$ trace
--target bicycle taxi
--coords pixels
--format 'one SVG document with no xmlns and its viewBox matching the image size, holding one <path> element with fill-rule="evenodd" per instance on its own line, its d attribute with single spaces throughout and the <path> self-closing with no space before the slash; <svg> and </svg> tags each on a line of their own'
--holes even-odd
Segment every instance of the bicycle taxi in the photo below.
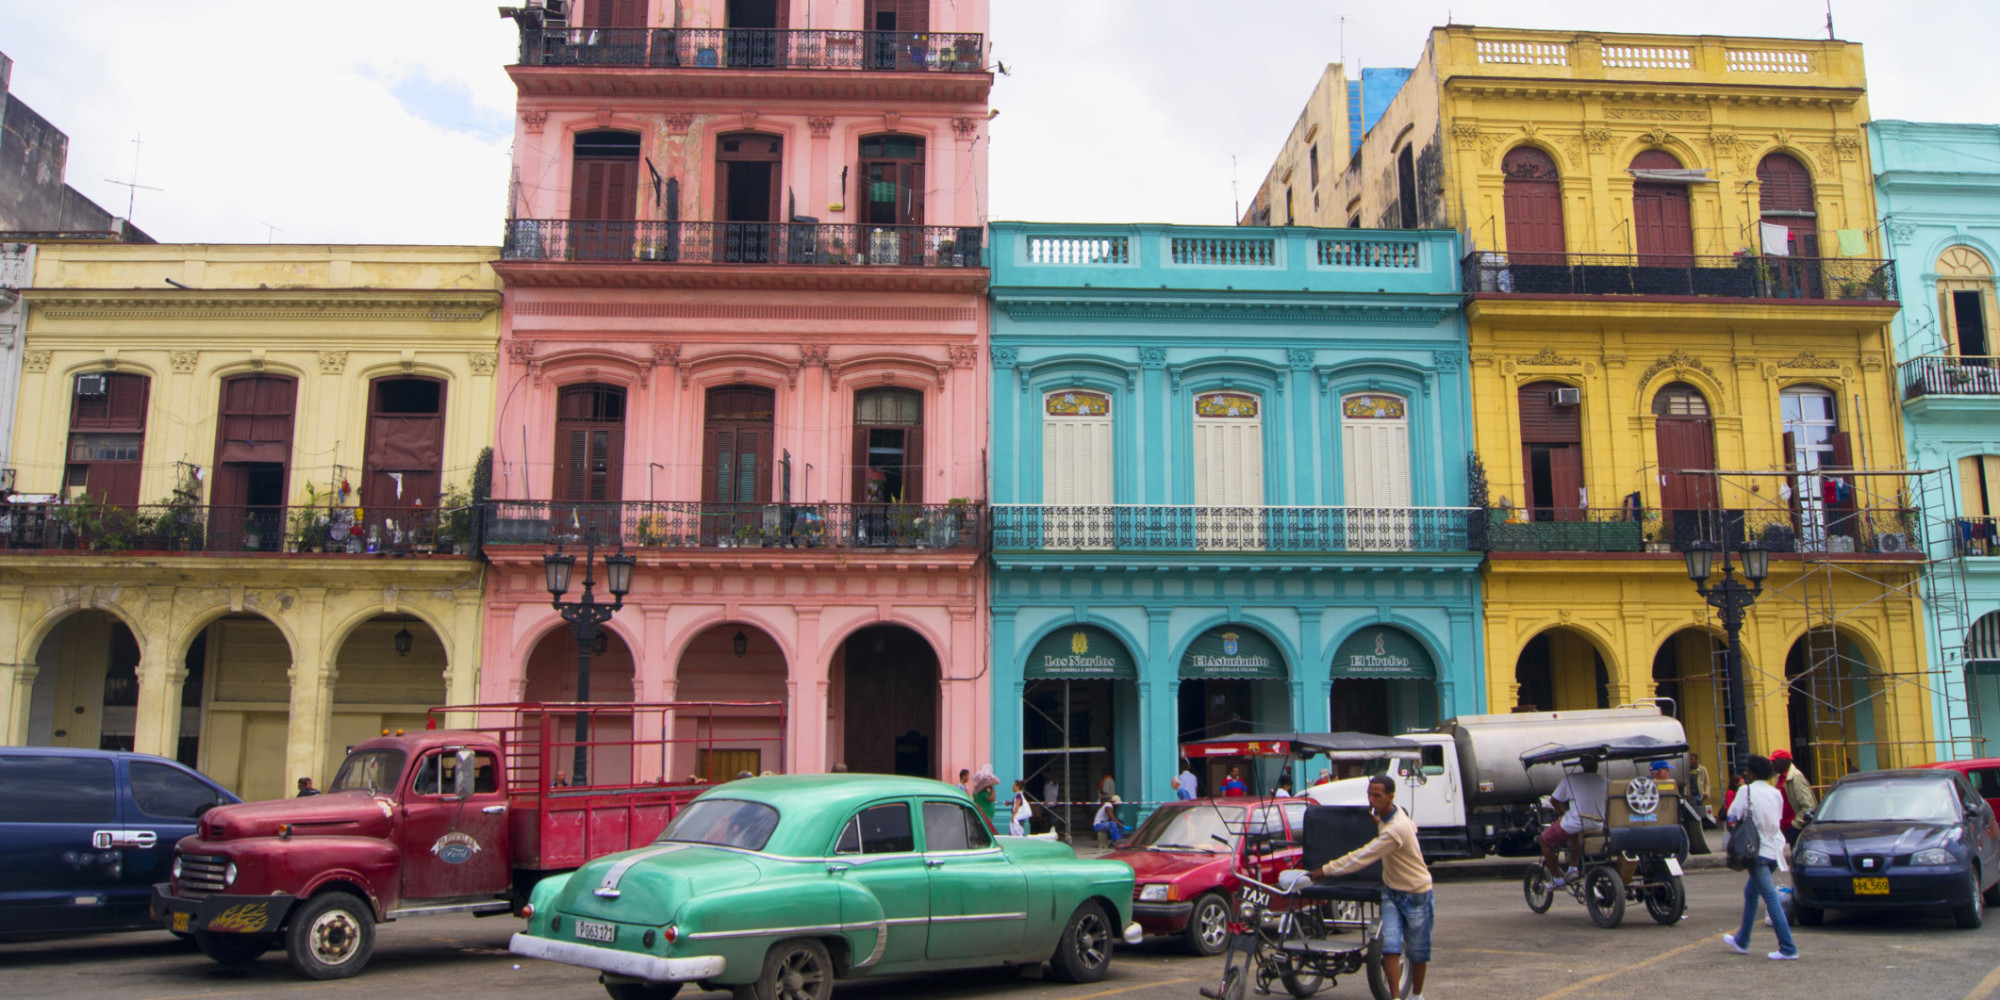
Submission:
<svg viewBox="0 0 2000 1000">
<path fill-rule="evenodd" d="M 1301 798 L 1302 809 L 1279 809 L 1250 815 L 1242 836 L 1279 864 L 1276 868 L 1248 855 L 1239 869 L 1222 980 L 1217 987 L 1203 987 L 1199 993 L 1214 1000 L 1243 1000 L 1253 994 L 1266 995 L 1281 987 L 1295 997 L 1306 998 L 1336 986 L 1338 978 L 1365 970 L 1375 1000 L 1390 1000 L 1392 995 L 1383 969 L 1380 933 L 1380 863 L 1338 878 L 1315 878 L 1313 873 L 1328 861 L 1362 847 L 1376 835 L 1376 823 L 1366 806 L 1321 806 Z M 1196 761 L 1218 757 L 1283 758 L 1283 768 L 1318 758 L 1337 764 L 1358 764 L 1365 773 L 1388 773 L 1392 760 L 1420 760 L 1420 743 L 1370 734 L 1344 733 L 1239 735 L 1182 744 L 1183 756 Z"/>
<path fill-rule="evenodd" d="M 1523 878 L 1524 897 L 1532 913 L 1547 913 L 1558 891 L 1565 891 L 1583 905 L 1599 928 L 1616 928 L 1622 921 L 1627 901 L 1642 902 L 1655 921 L 1667 926 L 1681 921 L 1686 905 L 1681 862 L 1687 853 L 1687 835 L 1680 822 L 1679 791 L 1670 783 L 1655 782 L 1643 769 L 1650 761 L 1677 758 L 1688 751 L 1685 742 L 1635 736 L 1616 740 L 1540 748 L 1521 755 L 1524 767 L 1554 766 L 1574 775 L 1586 759 L 1596 761 L 1608 780 L 1605 815 L 1601 817 L 1602 829 L 1582 835 L 1580 855 L 1572 862 L 1579 874 L 1558 890 L 1540 860 L 1531 863 Z"/>
</svg>

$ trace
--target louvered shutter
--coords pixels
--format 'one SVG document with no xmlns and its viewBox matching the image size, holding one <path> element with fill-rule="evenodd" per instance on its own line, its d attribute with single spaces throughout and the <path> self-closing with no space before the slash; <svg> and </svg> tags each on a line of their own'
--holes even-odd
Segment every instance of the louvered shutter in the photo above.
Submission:
<svg viewBox="0 0 2000 1000">
<path fill-rule="evenodd" d="M 856 503 L 867 502 L 867 485 L 869 428 L 857 425 L 853 430 L 852 463 L 852 500 Z"/>
<path fill-rule="evenodd" d="M 923 502 L 925 471 L 923 459 L 923 430 L 921 426 L 904 428 L 904 481 L 902 502 L 915 504 Z"/>
<path fill-rule="evenodd" d="M 1584 482 L 1580 445 L 1571 445 L 1549 447 L 1549 459 L 1555 516 L 1558 521 L 1579 521 L 1583 517 L 1581 504 Z"/>
</svg>

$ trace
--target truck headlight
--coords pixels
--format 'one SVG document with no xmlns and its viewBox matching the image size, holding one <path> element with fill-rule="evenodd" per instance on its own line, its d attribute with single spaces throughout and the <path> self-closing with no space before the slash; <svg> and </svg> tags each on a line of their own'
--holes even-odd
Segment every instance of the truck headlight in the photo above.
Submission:
<svg viewBox="0 0 2000 1000">
<path fill-rule="evenodd" d="M 1947 849 L 1939 848 L 1933 848 L 1916 852 L 1911 858 L 1911 864 L 1918 865 L 1941 865 L 1950 864 L 1954 860 L 1951 854 Z"/>
<path fill-rule="evenodd" d="M 171 869 L 171 876 L 175 881 L 179 881 L 182 876 L 183 868 L 182 859 L 177 853 L 172 862 Z"/>
<path fill-rule="evenodd" d="M 1168 900 L 1168 886 L 1164 884 L 1149 884 L 1141 886 L 1138 898 L 1142 901 L 1155 902 Z"/>
<path fill-rule="evenodd" d="M 238 874 L 238 869 L 233 861 L 226 864 L 223 875 L 223 884 L 224 888 L 230 887 L 236 879 Z"/>
<path fill-rule="evenodd" d="M 1831 862 L 1830 856 L 1823 851 L 1807 849 L 1801 849 L 1798 853 L 1798 863 L 1803 866 L 1828 866 Z"/>
</svg>

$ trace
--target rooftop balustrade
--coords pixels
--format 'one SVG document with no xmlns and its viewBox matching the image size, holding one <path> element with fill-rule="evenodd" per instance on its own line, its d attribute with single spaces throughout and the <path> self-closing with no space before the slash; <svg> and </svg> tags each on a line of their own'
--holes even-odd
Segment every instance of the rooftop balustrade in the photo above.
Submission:
<svg viewBox="0 0 2000 1000">
<path fill-rule="evenodd" d="M 1005 223 L 993 223 L 991 258 L 996 284 L 1036 288 L 1065 287 L 1169 289 L 1191 292 L 1210 292 L 1452 294 L 1459 292 L 1455 234 L 1442 231 L 1354 230 L 1299 227 L 1227 227 Z"/>
</svg>

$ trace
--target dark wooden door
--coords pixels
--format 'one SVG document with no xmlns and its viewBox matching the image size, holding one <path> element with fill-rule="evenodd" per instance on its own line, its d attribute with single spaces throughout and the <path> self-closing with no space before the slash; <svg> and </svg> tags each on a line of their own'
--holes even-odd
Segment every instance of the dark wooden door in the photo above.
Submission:
<svg viewBox="0 0 2000 1000">
<path fill-rule="evenodd" d="M 774 456 L 774 392 L 758 387 L 734 386 L 709 390 L 706 407 L 702 475 L 703 527 L 704 545 L 719 542 L 763 544 L 766 507 L 772 495 L 772 467 Z"/>
<path fill-rule="evenodd" d="M 583 26 L 597 28 L 642 28 L 646 26 L 646 14 L 647 0 L 586 0 Z"/>
<path fill-rule="evenodd" d="M 1559 179 L 1554 161 L 1539 149 L 1523 146 L 1509 152 L 1503 162 L 1504 184 L 1503 201 L 1509 266 L 1561 265 L 1566 248 Z"/>
<path fill-rule="evenodd" d="M 564 388 L 559 396 L 551 499 L 561 502 L 584 503 L 614 503 L 622 501 L 623 442 L 625 398 L 623 390 L 612 386 L 584 385 Z"/>
<path fill-rule="evenodd" d="M 73 496 L 87 495 L 101 502 L 125 506 L 138 505 L 150 380 L 142 375 L 118 373 L 90 373 L 79 378 L 102 379 L 102 393 L 73 391 L 64 481 Z"/>
<path fill-rule="evenodd" d="M 865 27 L 869 40 L 869 66 L 878 69 L 899 69 L 924 68 L 929 46 L 922 37 L 929 31 L 929 0 L 867 0 L 864 7 Z"/>
<path fill-rule="evenodd" d="M 1713 477 L 1675 471 L 1689 469 L 1716 469 L 1716 461 L 1712 420 L 1705 398 L 1690 386 L 1676 383 L 1662 389 L 1655 398 L 1657 460 L 1662 479 L 1662 507 L 1671 523 L 1673 511 L 1707 511 L 1717 508 Z"/>
<path fill-rule="evenodd" d="M 573 165 L 570 212 L 571 252 L 577 259 L 622 260 L 633 256 L 638 190 L 638 135 L 622 132 L 590 132 L 577 136 Z"/>
<path fill-rule="evenodd" d="M 1581 460 L 1581 406 L 1556 404 L 1556 392 L 1565 387 L 1553 382 L 1540 382 L 1521 387 L 1517 394 L 1522 440 L 1525 496 L 1524 503 L 1534 520 L 1580 520 L 1582 516 L 1583 464 Z"/>
<path fill-rule="evenodd" d="M 851 772 L 893 773 L 924 777 L 940 776 L 936 767 L 939 687 L 937 659 L 929 644 L 911 630 L 894 626 L 875 626 L 856 633 L 843 645 L 843 759 Z"/>
<path fill-rule="evenodd" d="M 282 546 L 286 525 L 285 518 L 297 385 L 292 378 L 268 375 L 244 375 L 223 381 L 211 498 L 210 548 L 271 550 Z"/>
<path fill-rule="evenodd" d="M 1784 227 L 1788 236 L 1785 259 L 1776 260 L 1773 279 L 1777 284 L 1773 291 L 1792 297 L 1823 298 L 1817 239 L 1816 203 L 1811 175 L 1797 159 L 1782 153 L 1765 155 L 1758 165 L 1760 222 Z"/>
<path fill-rule="evenodd" d="M 757 133 L 737 133 L 718 136 L 714 217 L 717 222 L 714 261 L 730 263 L 763 263 L 772 261 L 778 244 L 783 144 L 782 137 Z"/>
<path fill-rule="evenodd" d="M 442 487 L 443 416 L 446 386 L 442 380 L 423 378 L 383 378 L 371 383 L 369 412 L 365 443 L 361 501 L 368 523 L 392 534 L 401 532 L 405 539 L 434 532 Z"/>
<path fill-rule="evenodd" d="M 1693 254 L 1690 201 L 1687 184 L 1637 179 L 1633 191 L 1633 224 L 1636 252 L 1643 258 L 1656 258 L 1650 261 L 1642 259 L 1640 265 L 1685 267 L 1691 262 L 1683 259 Z M 1679 161 L 1670 154 L 1660 150 L 1649 150 L 1639 154 L 1632 162 L 1633 169 L 1682 169 Z"/>
</svg>

